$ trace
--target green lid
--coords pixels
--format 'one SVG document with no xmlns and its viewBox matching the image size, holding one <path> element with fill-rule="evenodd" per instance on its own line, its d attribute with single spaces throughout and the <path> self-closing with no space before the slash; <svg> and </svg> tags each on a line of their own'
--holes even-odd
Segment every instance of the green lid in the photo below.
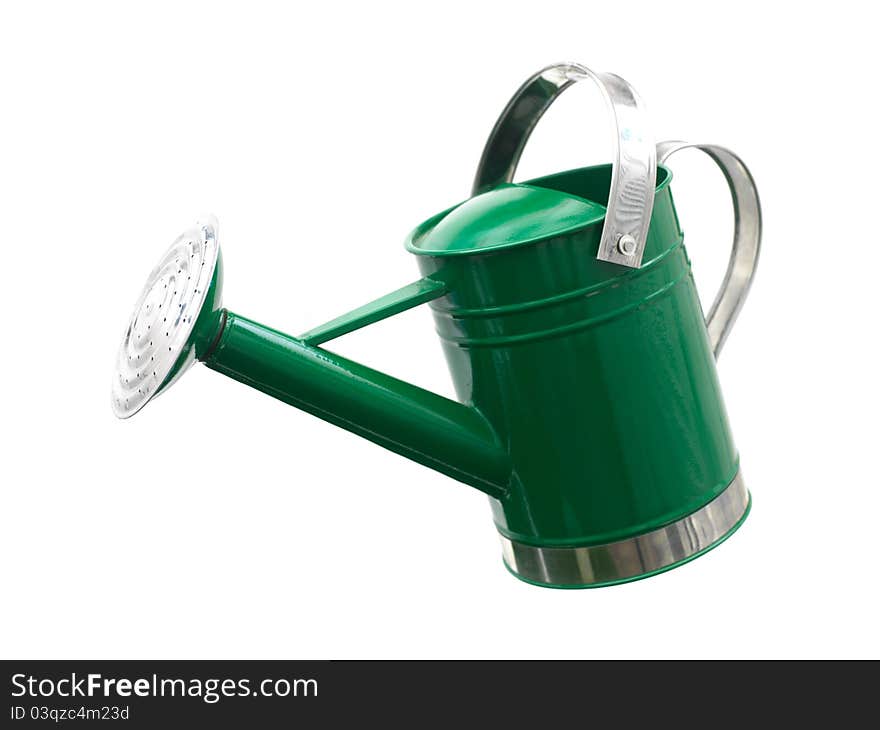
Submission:
<svg viewBox="0 0 880 730">
<path fill-rule="evenodd" d="M 468 200 L 435 219 L 434 225 L 421 227 L 421 231 L 408 242 L 407 248 L 415 254 L 446 255 L 489 251 L 537 241 L 562 234 L 602 220 L 606 211 L 605 207 L 585 199 L 558 191 L 526 184 L 504 184 Z"/>
</svg>

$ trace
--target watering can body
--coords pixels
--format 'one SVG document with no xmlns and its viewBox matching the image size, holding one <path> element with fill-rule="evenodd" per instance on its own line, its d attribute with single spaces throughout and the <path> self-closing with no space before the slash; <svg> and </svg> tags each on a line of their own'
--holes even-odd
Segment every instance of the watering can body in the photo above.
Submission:
<svg viewBox="0 0 880 730">
<path fill-rule="evenodd" d="M 602 221 L 536 242 L 485 253 L 430 254 L 419 248 L 420 237 L 436 220 L 417 230 L 408 242 L 426 276 L 444 279 L 450 292 L 430 304 L 459 399 L 474 404 L 493 426 L 511 459 L 511 479 L 504 497 L 491 500 L 496 527 L 514 545 L 553 547 L 604 545 L 647 533 L 698 511 L 727 489 L 738 474 L 738 460 L 723 404 L 712 350 L 669 187 L 669 173 L 661 167 L 642 268 L 627 269 L 595 259 Z M 609 166 L 574 171 L 531 182 L 592 200 L 607 197 Z"/>
<path fill-rule="evenodd" d="M 179 355 L 158 390 L 163 390 L 195 358 L 209 367 L 483 491 L 489 497 L 507 568 L 524 581 L 552 587 L 592 587 L 634 580 L 681 565 L 720 543 L 739 527 L 750 508 L 716 373 L 715 358 L 752 279 L 760 234 L 760 210 L 752 179 L 739 159 L 721 148 L 704 148 L 724 170 L 734 198 L 737 228 L 728 276 L 707 321 L 701 309 L 670 188 L 671 172 L 655 163 L 653 143 L 620 128 L 622 159 L 631 162 L 644 152 L 643 168 L 620 163 L 581 168 L 514 185 L 510 181 L 529 132 L 550 102 L 571 82 L 591 75 L 584 67 L 555 66 L 536 75 L 520 89 L 496 125 L 479 169 L 473 197 L 425 221 L 407 237 L 406 246 L 418 262 L 422 279 L 295 338 L 221 308 L 219 297 L 220 257 L 201 313 L 187 331 L 191 346 Z M 425 302 L 430 306 L 459 400 L 455 402 L 330 352 L 321 345 L 344 334 Z M 598 78 L 620 120 L 637 109 L 626 83 L 609 75 Z M 138 397 L 124 388 L 114 400 L 118 415 L 131 415 L 119 397 Z M 685 144 L 669 143 L 658 148 L 660 161 Z M 201 237 L 209 242 L 216 231 L 207 225 Z M 127 364 L 144 353 L 126 349 Z"/>
</svg>

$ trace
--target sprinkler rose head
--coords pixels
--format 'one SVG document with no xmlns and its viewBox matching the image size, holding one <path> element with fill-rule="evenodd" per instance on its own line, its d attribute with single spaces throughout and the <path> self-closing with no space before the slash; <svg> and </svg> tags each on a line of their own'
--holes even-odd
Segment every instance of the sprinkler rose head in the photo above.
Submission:
<svg viewBox="0 0 880 730">
<path fill-rule="evenodd" d="M 212 216 L 205 216 L 177 238 L 152 271 L 135 306 L 126 331 L 118 351 L 112 385 L 111 407 L 118 418 L 130 417 L 171 384 L 193 363 L 202 350 L 209 348 L 219 329 L 222 276 L 217 220 Z"/>
</svg>

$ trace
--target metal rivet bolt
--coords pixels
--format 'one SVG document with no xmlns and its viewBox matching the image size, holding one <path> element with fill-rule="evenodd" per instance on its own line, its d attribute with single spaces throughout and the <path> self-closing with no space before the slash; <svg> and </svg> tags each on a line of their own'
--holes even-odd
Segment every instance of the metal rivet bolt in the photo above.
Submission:
<svg viewBox="0 0 880 730">
<path fill-rule="evenodd" d="M 626 234 L 622 234 L 618 239 L 617 245 L 619 252 L 625 256 L 633 256 L 636 251 L 636 240 L 632 235 Z"/>
</svg>

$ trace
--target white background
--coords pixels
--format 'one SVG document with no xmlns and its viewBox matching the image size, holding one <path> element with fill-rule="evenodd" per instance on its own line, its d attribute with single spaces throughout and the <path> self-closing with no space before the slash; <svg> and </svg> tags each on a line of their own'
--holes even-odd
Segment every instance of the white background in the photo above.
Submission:
<svg viewBox="0 0 880 730">
<path fill-rule="evenodd" d="M 2 528 L 0 532 L 0 654 L 7 658 L 668 657 L 878 657 L 878 635 L 878 246 L 877 43 L 866 3 L 545 3 L 446 2 L 430 6 L 418 3 L 5 3 L 0 13 L 0 244 L 3 260 Z M 142 281 L 169 243 L 204 210 L 218 214 L 226 266 L 226 304 L 234 310 L 294 335 L 418 277 L 416 265 L 400 244 L 408 229 L 466 195 L 484 140 L 509 95 L 535 70 L 565 59 L 626 77 L 647 101 L 657 137 L 725 143 L 745 158 L 759 184 L 765 213 L 765 244 L 755 286 L 720 361 L 720 378 L 754 506 L 750 519 L 731 541 L 691 564 L 651 580 L 595 591 L 545 591 L 515 581 L 503 568 L 486 498 L 468 488 L 198 366 L 167 394 L 125 423 L 110 415 L 109 386 L 115 351 Z M 698 152 L 674 159 L 676 197 L 704 306 L 711 302 L 726 263 L 732 216 L 722 177 Z M 331 349 L 450 396 L 453 391 L 427 309 L 420 308 L 333 343 Z M 521 166 L 521 177 L 607 160 L 609 125 L 595 91 L 581 84 L 565 94 L 537 129 Z"/>
</svg>

